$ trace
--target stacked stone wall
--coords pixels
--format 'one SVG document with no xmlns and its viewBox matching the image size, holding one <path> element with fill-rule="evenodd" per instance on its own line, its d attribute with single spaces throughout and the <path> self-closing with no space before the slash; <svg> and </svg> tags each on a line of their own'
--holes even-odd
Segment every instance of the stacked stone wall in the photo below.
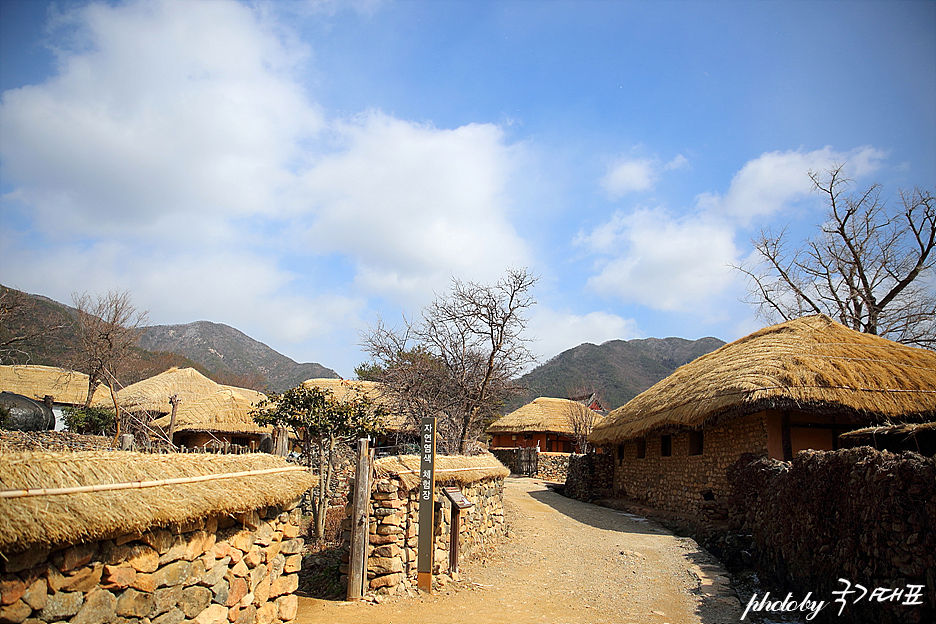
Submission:
<svg viewBox="0 0 936 624">
<path fill-rule="evenodd" d="M 2 562 L 3 575 L 0 579 L 0 622 L 38 624 L 68 621 L 73 624 L 115 624 L 134 623 L 165 624 L 277 624 L 295 619 L 299 600 L 293 593 L 297 588 L 304 540 L 299 537 L 300 510 L 296 501 L 284 507 L 274 506 L 232 516 L 214 516 L 187 524 L 57 548 L 33 547 Z"/>
<path fill-rule="evenodd" d="M 576 455 L 570 459 L 564 491 L 566 496 L 587 502 L 610 496 L 612 492 L 614 473 L 614 457 L 607 453 L 590 453 L 585 455 Z"/>
<path fill-rule="evenodd" d="M 718 522 L 727 521 L 727 498 L 730 492 L 725 470 L 746 453 L 767 455 L 767 431 L 765 414 L 758 413 L 729 421 L 723 425 L 704 430 L 702 454 L 690 455 L 690 433 L 685 431 L 672 433 L 671 456 L 663 456 L 661 435 L 657 434 L 644 438 L 644 458 L 638 457 L 639 444 L 637 440 L 630 440 L 606 450 L 615 457 L 614 496 L 636 501 L 649 506 L 675 512 L 685 513 Z"/>
<path fill-rule="evenodd" d="M 744 548 L 753 553 L 758 574 L 782 588 L 803 595 L 809 592 L 833 600 L 832 592 L 847 589 L 840 579 L 864 586 L 871 595 L 875 588 L 905 589 L 912 584 L 924 587 L 918 605 L 906 605 L 907 600 L 857 600 L 859 592 L 850 596 L 842 615 L 838 617 L 839 604 L 831 605 L 832 621 L 844 623 L 874 622 L 881 624 L 936 621 L 936 459 L 907 452 L 898 454 L 861 447 L 836 451 L 801 451 L 791 463 L 748 456 L 742 458 L 727 471 L 730 483 L 729 514 L 731 528 L 749 539 Z"/>
<path fill-rule="evenodd" d="M 372 487 L 369 518 L 369 536 L 367 572 L 369 590 L 384 594 L 402 594 L 416 585 L 418 547 L 417 539 L 419 528 L 417 490 L 408 490 L 401 480 L 395 477 L 378 478 Z M 466 561 L 482 553 L 492 540 L 505 534 L 507 530 L 503 505 L 503 478 L 488 478 L 459 487 L 473 506 L 460 511 L 459 560 Z M 436 486 L 434 494 L 436 505 L 435 513 L 433 571 L 436 575 L 449 573 L 449 560 L 451 503 L 441 490 L 444 483 Z M 349 519 L 344 522 L 344 539 L 349 550 L 351 536 Z M 341 568 L 343 585 L 347 584 L 348 566 L 346 562 Z"/>
<path fill-rule="evenodd" d="M 546 452 L 538 453 L 537 468 L 537 478 L 547 481 L 557 483 L 564 483 L 566 480 L 570 458 L 574 456 L 569 453 Z"/>
</svg>

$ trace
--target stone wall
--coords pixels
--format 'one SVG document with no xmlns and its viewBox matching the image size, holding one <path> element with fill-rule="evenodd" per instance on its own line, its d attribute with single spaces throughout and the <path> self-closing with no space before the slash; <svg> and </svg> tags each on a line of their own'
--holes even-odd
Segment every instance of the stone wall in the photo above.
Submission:
<svg viewBox="0 0 936 624">
<path fill-rule="evenodd" d="M 898 454 L 861 447 L 836 451 L 802 451 L 790 463 L 748 456 L 742 458 L 727 471 L 732 493 L 728 500 L 731 529 L 749 537 L 758 574 L 782 588 L 804 596 L 807 591 L 831 601 L 832 592 L 844 589 L 840 577 L 862 585 L 871 592 L 878 587 L 905 588 L 909 585 L 923 585 L 922 605 L 903 605 L 904 600 L 876 601 L 868 597 L 856 603 L 850 602 L 835 622 L 875 622 L 879 624 L 936 621 L 936 459 L 907 452 Z M 840 604 L 826 609 L 837 615 Z"/>
<path fill-rule="evenodd" d="M 671 455 L 662 455 L 662 436 L 658 434 L 643 438 L 643 457 L 639 457 L 641 441 L 630 440 L 607 450 L 614 455 L 614 496 L 639 502 L 648 506 L 697 516 L 715 521 L 725 521 L 727 517 L 726 499 L 730 490 L 725 471 L 744 453 L 767 454 L 767 434 L 766 417 L 762 412 L 729 421 L 721 426 L 705 429 L 702 435 L 702 454 L 691 454 L 690 445 L 690 432 L 678 432 L 671 435 Z"/>
<path fill-rule="evenodd" d="M 68 621 L 73 624 L 112 624 L 134 623 L 169 624 L 196 623 L 275 624 L 295 619 L 298 601 L 293 592 L 297 589 L 303 539 L 298 537 L 300 514 L 296 501 L 285 507 L 267 507 L 236 516 L 215 516 L 180 526 L 153 528 L 145 532 L 57 548 L 35 547 L 2 562 L 0 622 L 37 624 Z"/>
<path fill-rule="evenodd" d="M 543 480 L 556 483 L 565 483 L 570 459 L 573 455 L 569 453 L 544 452 L 538 454 L 537 473 L 536 477 Z"/>
<path fill-rule="evenodd" d="M 417 539 L 419 528 L 417 490 L 408 490 L 399 477 L 378 478 L 372 487 L 369 521 L 368 572 L 368 589 L 384 594 L 402 594 L 416 585 L 418 548 Z M 459 487 L 473 506 L 460 512 L 461 528 L 459 536 L 460 562 L 468 560 L 482 552 L 493 539 L 506 533 L 506 525 L 503 506 L 503 478 L 484 479 Z M 434 495 L 436 503 L 434 536 L 435 540 L 434 574 L 449 573 L 449 554 L 451 503 L 441 490 L 443 483 L 437 483 Z M 350 545 L 350 518 L 345 521 L 344 541 Z M 342 581 L 346 587 L 348 567 L 347 563 L 341 567 Z"/>
<path fill-rule="evenodd" d="M 568 497 L 587 502 L 611 496 L 614 474 L 614 457 L 608 453 L 590 453 L 585 455 L 577 455 L 572 457 L 569 464 L 564 493 Z"/>
</svg>

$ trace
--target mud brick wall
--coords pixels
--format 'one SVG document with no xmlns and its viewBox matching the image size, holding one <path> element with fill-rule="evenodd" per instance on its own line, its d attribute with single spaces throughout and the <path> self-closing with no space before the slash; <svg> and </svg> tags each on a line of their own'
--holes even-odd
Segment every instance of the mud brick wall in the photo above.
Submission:
<svg viewBox="0 0 936 624">
<path fill-rule="evenodd" d="M 660 509 L 721 521 L 727 520 L 726 500 L 729 494 L 729 486 L 725 471 L 745 453 L 767 454 L 767 436 L 766 419 L 762 412 L 729 421 L 723 425 L 703 430 L 703 453 L 690 456 L 689 432 L 678 432 L 671 434 L 672 451 L 670 456 L 661 456 L 661 434 L 644 437 L 645 451 L 643 459 L 638 457 L 638 440 L 631 440 L 607 449 L 615 457 L 614 495 Z"/>
<path fill-rule="evenodd" d="M 832 593 L 845 587 L 837 579 L 844 578 L 872 590 L 877 587 L 898 588 L 912 584 L 924 586 L 921 606 L 906 606 L 897 602 L 863 601 L 848 605 L 836 623 L 875 622 L 881 624 L 936 621 L 936 459 L 908 452 L 896 454 L 864 447 L 834 451 L 800 451 L 791 463 L 745 456 L 730 468 L 729 516 L 732 529 L 751 536 L 755 549 L 754 558 L 759 574 L 802 595 L 810 591 L 832 601 Z"/>
<path fill-rule="evenodd" d="M 0 622 L 38 624 L 68 621 L 73 624 L 117 624 L 130 623 L 171 624 L 194 623 L 277 624 L 295 619 L 299 600 L 293 593 L 297 589 L 303 539 L 298 537 L 300 514 L 298 500 L 285 507 L 274 506 L 232 516 L 217 516 L 182 525 L 58 548 L 34 547 L 1 563 L 3 572 L 0 582 Z"/>
<path fill-rule="evenodd" d="M 417 489 L 407 490 L 401 480 L 395 477 L 377 478 L 372 488 L 370 505 L 368 559 L 367 573 L 369 589 L 382 594 L 400 594 L 416 586 L 418 548 L 417 539 L 419 527 Z M 503 478 L 487 478 L 470 484 L 460 486 L 461 491 L 474 506 L 460 511 L 459 561 L 466 561 L 482 552 L 493 539 L 506 533 L 507 528 L 503 509 Z M 442 491 L 443 482 L 435 487 L 434 497 L 436 502 L 434 537 L 435 548 L 433 573 L 448 573 L 450 532 L 451 504 Z M 350 548 L 350 518 L 344 522 L 346 550 Z M 343 584 L 347 584 L 348 565 L 344 564 L 341 569 Z"/>
<path fill-rule="evenodd" d="M 590 453 L 585 455 L 575 455 L 570 459 L 565 486 L 565 495 L 575 499 L 587 502 L 611 496 L 614 476 L 614 456 L 608 453 Z"/>
</svg>

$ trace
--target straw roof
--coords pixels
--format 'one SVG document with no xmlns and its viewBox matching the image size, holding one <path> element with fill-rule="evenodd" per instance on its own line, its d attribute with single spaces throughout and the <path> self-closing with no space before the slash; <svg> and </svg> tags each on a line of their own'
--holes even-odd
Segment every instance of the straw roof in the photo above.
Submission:
<svg viewBox="0 0 936 624">
<path fill-rule="evenodd" d="M 88 385 L 88 376 L 82 373 L 57 367 L 33 365 L 2 365 L 0 369 L 0 390 L 22 395 L 40 401 L 50 395 L 56 403 L 83 405 L 87 397 Z M 109 392 L 105 386 L 98 386 L 93 399 L 93 405 L 103 401 L 110 402 Z"/>
<path fill-rule="evenodd" d="M 839 438 L 860 439 L 871 439 L 878 435 L 893 436 L 903 435 L 907 437 L 926 432 L 936 432 L 936 422 L 927 422 L 925 423 L 907 423 L 889 424 L 862 428 L 840 434 Z"/>
<path fill-rule="evenodd" d="M 117 394 L 119 403 L 126 411 L 143 411 L 167 413 L 172 410 L 168 399 L 173 395 L 177 395 L 181 400 L 180 407 L 194 402 L 204 397 L 213 395 L 220 390 L 221 386 L 192 368 L 174 368 L 121 389 Z"/>
<path fill-rule="evenodd" d="M 595 428 L 588 439 L 595 444 L 607 444 L 645 435 L 650 431 L 709 426 L 721 421 L 767 409 L 786 409 L 838 415 L 865 420 L 929 420 L 936 414 L 936 352 L 911 347 L 849 329 L 821 314 L 797 319 L 762 329 L 682 366 L 671 375 L 609 414 L 607 421 Z"/>
<path fill-rule="evenodd" d="M 593 417 L 596 425 L 604 421 L 603 417 L 579 402 L 560 398 L 540 397 L 493 422 L 485 431 L 490 434 L 543 433 L 555 433 L 573 436 L 573 429 L 569 417 L 578 416 Z"/>
<path fill-rule="evenodd" d="M 358 388 L 376 405 L 385 409 L 384 424 L 389 431 L 401 431 L 407 428 L 406 416 L 398 408 L 397 404 L 380 383 L 371 381 L 357 381 L 329 378 L 317 378 L 304 381 L 302 385 L 321 388 L 323 390 L 330 390 L 335 398 L 340 401 L 351 395 L 354 388 Z"/>
<path fill-rule="evenodd" d="M 0 467 L 0 490 L 74 487 L 126 483 L 220 475 L 261 470 L 279 470 L 274 474 L 247 475 L 189 483 L 162 485 L 153 487 L 9 498 L 0 496 L 0 555 L 15 553 L 36 545 L 64 544 L 144 532 L 153 527 L 185 523 L 212 515 L 241 513 L 266 506 L 287 503 L 315 485 L 316 478 L 279 457 L 261 453 L 240 455 L 180 454 L 166 455 L 111 451 L 4 454 Z M 15 493 L 0 491 L 0 495 Z"/>
<path fill-rule="evenodd" d="M 191 402 L 182 401 L 179 405 L 176 414 L 176 432 L 189 431 L 204 431 L 234 433 L 272 434 L 273 426 L 261 426 L 254 422 L 250 414 L 251 409 L 266 397 L 262 392 L 228 386 L 220 386 L 218 390 L 212 394 L 201 397 Z M 168 431 L 172 415 L 168 414 L 155 420 L 152 424 Z"/>
<path fill-rule="evenodd" d="M 475 456 L 450 456 L 436 455 L 434 469 L 436 485 L 452 484 L 467 485 L 488 478 L 507 477 L 511 472 L 493 455 L 488 453 Z M 374 469 L 378 478 L 397 476 L 409 492 L 420 483 L 420 455 L 401 455 L 381 458 L 374 461 Z"/>
</svg>

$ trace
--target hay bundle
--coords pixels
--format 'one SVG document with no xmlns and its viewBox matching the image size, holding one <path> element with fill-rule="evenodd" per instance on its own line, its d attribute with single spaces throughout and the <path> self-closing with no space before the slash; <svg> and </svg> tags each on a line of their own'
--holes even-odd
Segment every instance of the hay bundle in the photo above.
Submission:
<svg viewBox="0 0 936 624">
<path fill-rule="evenodd" d="M 272 469 L 290 469 L 271 474 L 249 475 L 151 487 L 9 498 L 0 498 L 0 554 L 16 553 L 34 545 L 65 544 L 143 532 L 152 527 L 179 524 L 213 515 L 238 513 L 290 501 L 312 487 L 317 480 L 314 476 L 278 457 L 264 454 L 224 455 L 183 454 L 159 455 L 125 452 L 90 451 L 69 453 L 5 453 L 0 462 L 0 491 L 46 488 L 71 488 L 193 478 Z"/>
<path fill-rule="evenodd" d="M 454 484 L 465 485 L 488 478 L 507 477 L 511 472 L 492 455 L 485 454 L 476 456 L 435 456 L 435 484 Z M 408 491 L 417 487 L 420 481 L 420 456 L 404 455 L 381 458 L 375 461 L 374 468 L 378 478 L 397 476 Z"/>
<path fill-rule="evenodd" d="M 570 436 L 574 434 L 572 423 L 574 418 L 584 422 L 592 421 L 596 425 L 605 419 L 581 403 L 569 399 L 540 397 L 495 421 L 485 430 L 490 434 L 543 433 L 555 433 Z"/>
<path fill-rule="evenodd" d="M 175 432 L 192 431 L 202 431 L 235 433 L 272 434 L 273 426 L 261 426 L 254 422 L 250 414 L 251 409 L 265 398 L 264 394 L 256 391 L 220 385 L 220 389 L 212 394 L 198 398 L 191 402 L 182 402 L 177 409 Z M 167 414 L 155 420 L 152 424 L 165 430 L 169 428 L 171 416 Z"/>
<path fill-rule="evenodd" d="M 786 409 L 839 415 L 864 420 L 927 420 L 936 414 L 936 352 L 904 345 L 849 329 L 821 315 L 797 319 L 763 329 L 698 358 L 609 414 L 607 421 L 595 428 L 588 440 L 596 444 L 616 443 L 667 428 L 698 428 L 731 418 L 769 409 Z"/>
</svg>

